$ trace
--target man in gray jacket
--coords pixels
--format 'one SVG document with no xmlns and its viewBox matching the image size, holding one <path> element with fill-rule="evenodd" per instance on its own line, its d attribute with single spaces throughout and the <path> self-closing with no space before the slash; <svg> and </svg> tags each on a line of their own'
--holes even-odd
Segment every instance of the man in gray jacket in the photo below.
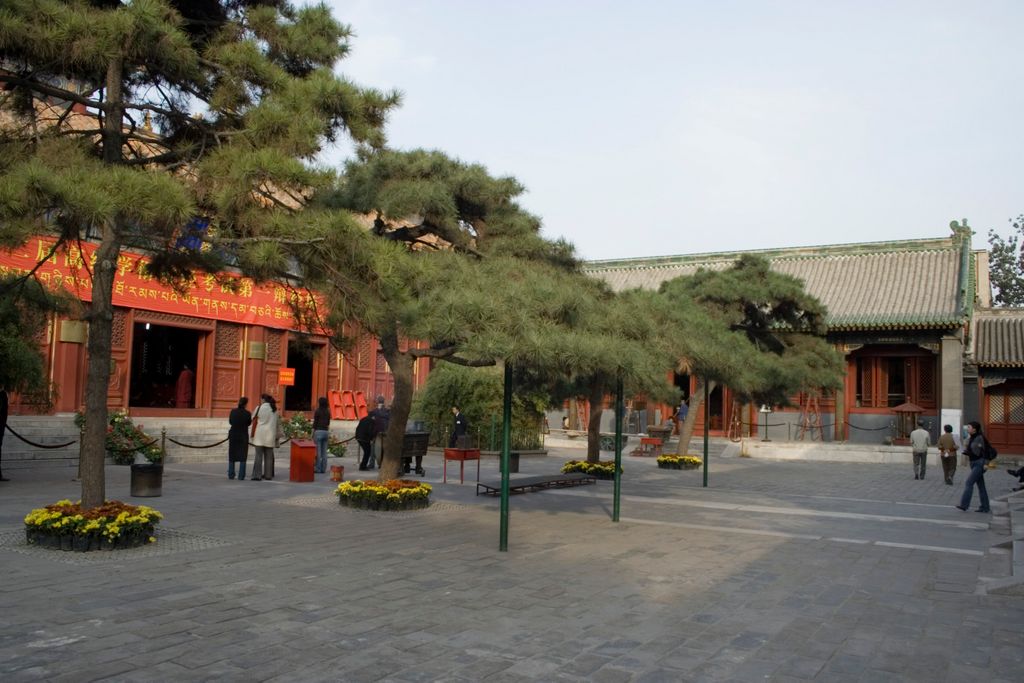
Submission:
<svg viewBox="0 0 1024 683">
<path fill-rule="evenodd" d="M 927 457 L 927 451 L 930 444 L 930 433 L 924 428 L 926 423 L 922 420 L 918 420 L 916 429 L 911 432 L 910 437 L 911 446 L 913 454 L 913 463 L 915 476 L 915 480 L 923 480 L 925 476 L 926 463 Z"/>
</svg>

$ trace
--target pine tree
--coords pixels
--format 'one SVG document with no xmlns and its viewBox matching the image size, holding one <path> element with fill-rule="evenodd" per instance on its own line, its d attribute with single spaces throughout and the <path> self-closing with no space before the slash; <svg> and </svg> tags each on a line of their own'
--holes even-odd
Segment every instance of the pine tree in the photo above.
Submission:
<svg viewBox="0 0 1024 683">
<path fill-rule="evenodd" d="M 671 337 L 678 340 L 677 356 L 690 373 L 698 377 L 697 387 L 690 399 L 690 410 L 680 431 L 678 454 L 686 454 L 707 385 L 708 393 L 718 384 L 726 384 L 740 401 L 787 406 L 791 397 L 802 391 L 840 387 L 844 370 L 843 358 L 824 340 L 826 312 L 822 304 L 806 293 L 800 280 L 772 271 L 766 259 L 746 254 L 729 268 L 721 271 L 702 270 L 692 276 L 679 278 L 662 284 L 660 292 L 669 304 L 669 316 L 677 331 Z"/>
<path fill-rule="evenodd" d="M 53 233 L 61 246 L 92 237 L 99 242 L 93 267 L 86 400 L 87 423 L 82 454 L 82 497 L 85 507 L 100 504 L 105 498 L 103 467 L 107 388 L 110 367 L 113 275 L 123 248 L 150 254 L 152 274 L 170 281 L 186 278 L 198 266 L 211 273 L 229 264 L 259 279 L 294 276 L 289 245 L 316 240 L 324 220 L 308 214 L 307 205 L 332 176 L 314 163 L 321 146 L 344 132 L 364 145 L 382 145 L 384 116 L 399 101 L 396 94 L 363 89 L 337 76 L 332 68 L 348 52 L 351 29 L 335 21 L 325 5 L 297 8 L 281 0 L 168 1 L 1 0 L 0 5 L 0 179 L 0 241 L 9 246 L 40 232 Z M 195 216 L 209 221 L 210 231 L 198 236 L 212 249 L 178 247 L 183 227 Z"/>
<path fill-rule="evenodd" d="M 412 403 L 414 362 L 421 357 L 473 367 L 511 363 L 521 378 L 528 372 L 571 373 L 602 352 L 597 345 L 587 344 L 576 328 L 594 302 L 591 295 L 594 282 L 582 275 L 570 244 L 541 237 L 539 221 L 515 203 L 524 188 L 512 178 L 493 177 L 480 165 L 463 163 L 438 152 L 419 150 L 404 152 L 388 150 L 364 155 L 346 167 L 338 191 L 328 205 L 339 209 L 325 240 L 304 246 L 295 258 L 306 264 L 311 286 L 331 294 L 330 327 L 338 331 L 343 321 L 358 320 L 361 329 L 376 337 L 395 380 L 381 479 L 397 476 L 402 441 Z M 350 221 L 349 211 L 365 217 L 369 231 Z M 352 275 L 361 284 L 353 286 L 342 274 Z"/>
</svg>

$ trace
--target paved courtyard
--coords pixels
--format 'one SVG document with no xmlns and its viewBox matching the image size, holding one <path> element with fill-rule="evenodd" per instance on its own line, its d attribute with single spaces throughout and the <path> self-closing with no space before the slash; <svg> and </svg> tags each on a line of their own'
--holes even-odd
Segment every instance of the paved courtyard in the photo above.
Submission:
<svg viewBox="0 0 1024 683">
<path fill-rule="evenodd" d="M 127 468 L 108 468 L 108 497 L 150 504 L 166 514 L 157 545 L 127 552 L 76 554 L 25 548 L 20 518 L 31 508 L 80 493 L 66 469 L 19 470 L 0 490 L 0 674 L 4 681 L 710 681 L 1018 681 L 1024 679 L 1024 597 L 986 594 L 986 580 L 1009 572 L 1009 556 L 990 547 L 1004 538 L 989 529 L 989 516 L 952 508 L 961 487 L 946 487 L 936 471 L 914 482 L 910 466 L 714 459 L 706 490 L 700 472 L 659 471 L 651 459 L 625 458 L 621 523 L 611 523 L 612 483 L 512 497 L 509 553 L 498 553 L 498 499 L 475 496 L 473 484 L 440 483 L 440 459 L 427 456 L 427 479 L 435 484 L 433 508 L 417 513 L 360 512 L 338 507 L 325 476 L 313 484 L 288 483 L 284 449 L 279 449 L 277 482 L 228 481 L 219 464 L 168 465 L 161 499 L 129 499 Z M 521 475 L 553 472 L 578 449 L 522 460 Z M 988 476 L 992 492 L 1006 492 L 1011 478 L 999 471 Z M 496 462 L 484 460 L 483 479 L 496 478 Z"/>
</svg>

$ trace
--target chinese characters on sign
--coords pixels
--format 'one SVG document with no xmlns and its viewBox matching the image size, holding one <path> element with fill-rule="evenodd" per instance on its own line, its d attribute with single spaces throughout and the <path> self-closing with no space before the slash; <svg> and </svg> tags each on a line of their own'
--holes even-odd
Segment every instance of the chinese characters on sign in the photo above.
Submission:
<svg viewBox="0 0 1024 683">
<path fill-rule="evenodd" d="M 304 290 L 290 289 L 278 284 L 257 285 L 250 279 L 227 273 L 215 275 L 198 272 L 181 292 L 158 282 L 147 270 L 148 259 L 136 254 L 123 253 L 119 256 L 113 287 L 113 305 L 285 329 L 298 328 L 288 301 L 295 301 L 310 309 L 316 303 L 312 294 Z M 69 291 L 82 301 L 91 301 L 92 273 L 96 258 L 96 244 L 69 245 L 54 252 L 54 239 L 35 236 L 20 248 L 10 251 L 0 251 L 0 273 L 25 274 L 43 262 L 35 272 L 36 278 L 45 285 Z"/>
</svg>

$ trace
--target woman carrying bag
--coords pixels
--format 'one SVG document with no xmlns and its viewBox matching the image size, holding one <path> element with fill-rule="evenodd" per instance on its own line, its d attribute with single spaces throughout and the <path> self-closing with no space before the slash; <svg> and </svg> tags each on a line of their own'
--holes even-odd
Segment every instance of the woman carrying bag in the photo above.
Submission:
<svg viewBox="0 0 1024 683">
<path fill-rule="evenodd" d="M 978 486 L 980 507 L 975 511 L 983 513 L 990 513 L 990 506 L 984 478 L 984 474 L 990 454 L 991 448 L 982 432 L 981 424 L 975 420 L 967 425 L 967 430 L 970 437 L 964 449 L 964 454 L 969 457 L 971 471 L 966 481 L 960 504 L 955 506 L 962 511 L 967 511 L 970 506 L 974 485 Z"/>
<path fill-rule="evenodd" d="M 262 394 L 261 403 L 253 415 L 251 436 L 255 451 L 253 470 L 251 481 L 272 480 L 274 476 L 274 449 L 276 445 L 280 422 L 275 399 L 267 394 Z"/>
</svg>

